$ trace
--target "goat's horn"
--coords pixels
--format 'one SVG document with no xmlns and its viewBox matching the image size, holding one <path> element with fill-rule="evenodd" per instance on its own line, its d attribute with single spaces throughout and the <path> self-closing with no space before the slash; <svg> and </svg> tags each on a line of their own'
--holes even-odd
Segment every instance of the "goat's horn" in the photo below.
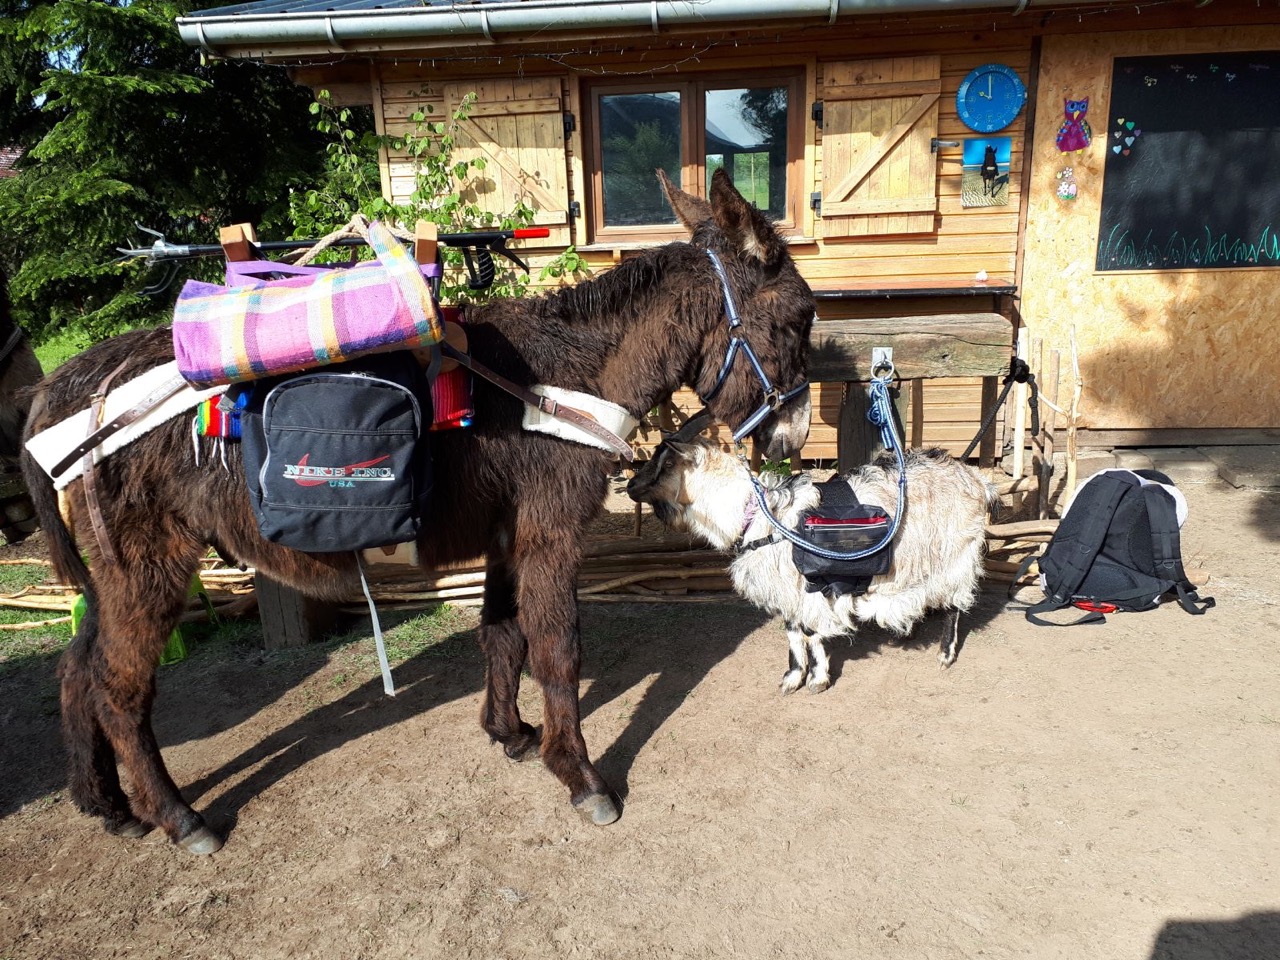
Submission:
<svg viewBox="0 0 1280 960">
<path fill-rule="evenodd" d="M 705 408 L 692 416 L 674 433 L 665 438 L 667 441 L 682 442 L 690 441 L 714 422 L 714 416 Z"/>
</svg>

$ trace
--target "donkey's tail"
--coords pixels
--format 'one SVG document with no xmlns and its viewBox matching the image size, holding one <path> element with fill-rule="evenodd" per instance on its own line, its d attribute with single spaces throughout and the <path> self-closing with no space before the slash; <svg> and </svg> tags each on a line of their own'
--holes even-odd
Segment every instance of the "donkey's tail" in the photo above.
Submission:
<svg viewBox="0 0 1280 960">
<path fill-rule="evenodd" d="M 20 457 L 20 464 L 32 503 L 45 537 L 51 563 L 60 581 L 78 587 L 85 598 L 86 610 L 78 635 L 91 639 L 96 632 L 97 605 L 89 570 L 59 509 L 58 496 L 52 479 L 26 449 L 25 443 L 34 433 L 32 425 L 40 422 L 46 406 L 46 397 L 40 385 L 35 388 L 31 411 L 24 434 L 24 442 Z"/>
</svg>

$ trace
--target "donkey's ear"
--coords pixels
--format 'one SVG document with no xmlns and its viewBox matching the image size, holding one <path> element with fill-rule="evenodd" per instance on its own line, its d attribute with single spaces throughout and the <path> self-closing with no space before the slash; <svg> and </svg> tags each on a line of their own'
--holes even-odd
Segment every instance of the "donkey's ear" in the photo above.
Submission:
<svg viewBox="0 0 1280 960">
<path fill-rule="evenodd" d="M 665 445 L 666 449 L 670 451 L 677 460 L 689 462 L 699 462 L 704 449 L 700 444 L 687 442 L 668 440 Z"/>
<path fill-rule="evenodd" d="M 780 239 L 768 219 L 742 197 L 723 168 L 719 168 L 714 173 L 711 185 L 711 203 L 714 220 L 728 239 L 738 247 L 744 254 L 755 257 L 766 264 L 779 257 L 785 249 Z"/>
<path fill-rule="evenodd" d="M 674 213 L 687 230 L 692 233 L 699 224 L 712 218 L 712 207 L 707 201 L 682 191 L 672 183 L 663 169 L 659 168 L 656 172 L 663 192 Z"/>
</svg>

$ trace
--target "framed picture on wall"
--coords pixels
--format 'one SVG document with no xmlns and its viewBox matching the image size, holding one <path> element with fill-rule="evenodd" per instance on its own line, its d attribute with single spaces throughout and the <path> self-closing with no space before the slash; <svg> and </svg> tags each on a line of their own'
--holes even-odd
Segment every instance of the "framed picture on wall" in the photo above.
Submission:
<svg viewBox="0 0 1280 960">
<path fill-rule="evenodd" d="M 1009 177 L 1012 141 L 1010 137 L 987 137 L 983 138 L 968 138 L 963 141 L 962 166 L 962 206 L 967 208 L 1007 205 L 1009 194 Z"/>
<path fill-rule="evenodd" d="M 1207 269 L 1280 266 L 1280 121 L 1280 51 L 1115 58 L 1109 116 L 1093 121 L 1093 150 L 1103 141 L 1106 154 L 1096 261 L 1098 271 Z"/>
</svg>

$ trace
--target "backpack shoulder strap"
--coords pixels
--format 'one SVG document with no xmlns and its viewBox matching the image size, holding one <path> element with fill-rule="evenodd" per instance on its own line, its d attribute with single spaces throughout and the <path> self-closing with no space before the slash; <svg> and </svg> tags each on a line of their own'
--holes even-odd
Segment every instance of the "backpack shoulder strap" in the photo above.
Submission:
<svg viewBox="0 0 1280 960">
<path fill-rule="evenodd" d="M 1125 474 L 1108 474 L 1091 481 L 1096 497 L 1087 504 L 1078 502 L 1074 506 L 1085 514 L 1074 539 L 1055 559 L 1060 566 L 1058 582 L 1054 586 L 1054 591 L 1048 599 L 1061 607 L 1069 603 L 1086 576 L 1106 537 L 1107 531 L 1122 499 L 1129 490 L 1140 485 L 1138 478 Z"/>
<path fill-rule="evenodd" d="M 1057 556 L 1058 574 L 1053 593 L 1044 600 L 1028 607 L 1025 612 L 1026 620 L 1037 625 L 1064 626 L 1105 622 L 1105 616 L 1093 610 L 1071 623 L 1060 624 L 1042 619 L 1037 615 L 1069 606 L 1076 591 L 1084 580 L 1105 539 L 1108 528 L 1125 494 L 1133 487 L 1139 485 L 1137 478 L 1124 474 L 1108 474 L 1089 481 L 1095 497 L 1072 505 L 1083 518 L 1073 542 Z M 1052 540 L 1046 552 L 1054 546 Z"/>
<path fill-rule="evenodd" d="M 1187 578 L 1180 554 L 1180 536 L 1175 507 L 1171 497 L 1157 485 L 1144 485 L 1142 489 L 1150 523 L 1155 573 L 1159 579 L 1169 582 L 1176 594 L 1180 605 L 1189 613 L 1199 615 L 1216 604 L 1213 598 L 1199 598 L 1195 588 Z"/>
</svg>

